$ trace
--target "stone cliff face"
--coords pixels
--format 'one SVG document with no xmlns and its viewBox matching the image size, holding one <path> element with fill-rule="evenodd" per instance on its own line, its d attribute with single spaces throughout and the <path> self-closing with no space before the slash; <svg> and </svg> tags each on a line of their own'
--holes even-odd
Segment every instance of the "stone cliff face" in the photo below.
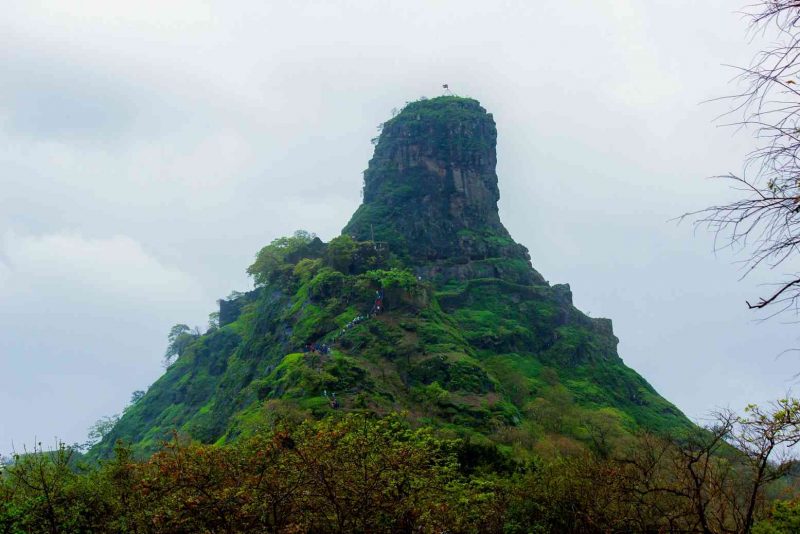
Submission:
<svg viewBox="0 0 800 534">
<path fill-rule="evenodd" d="M 488 260 L 497 259 L 518 260 L 530 264 L 527 249 L 513 241 L 500 220 L 497 205 L 500 196 L 496 171 L 496 145 L 497 133 L 493 117 L 475 100 L 457 97 L 441 97 L 411 103 L 399 114 L 384 124 L 374 154 L 364 175 L 364 201 L 343 232 L 361 240 L 386 241 L 394 251 L 407 258 L 422 271 L 463 278 L 501 275 L 488 265 Z M 530 269 L 523 282 L 544 281 Z"/>
</svg>

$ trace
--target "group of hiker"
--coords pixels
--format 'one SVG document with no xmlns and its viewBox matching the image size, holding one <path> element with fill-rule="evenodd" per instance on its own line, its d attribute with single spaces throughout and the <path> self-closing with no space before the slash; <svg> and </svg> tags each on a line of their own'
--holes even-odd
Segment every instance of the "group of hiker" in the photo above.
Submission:
<svg viewBox="0 0 800 534">
<path fill-rule="evenodd" d="M 351 329 L 357 325 L 371 317 L 371 315 L 358 315 L 346 324 L 340 331 L 339 335 L 345 335 L 346 331 Z"/>
<path fill-rule="evenodd" d="M 384 310 L 384 290 L 381 288 L 375 291 L 375 298 L 373 306 L 370 312 L 366 315 L 358 315 L 346 324 L 341 330 L 339 334 L 331 339 L 331 343 L 335 343 L 337 338 L 345 334 L 346 332 L 362 322 L 380 313 Z M 331 353 L 331 348 L 329 344 L 316 342 L 314 343 L 307 343 L 303 348 L 303 353 L 316 353 L 326 355 Z M 331 408 L 336 409 L 340 406 L 334 392 L 328 395 L 327 390 L 324 390 L 323 394 L 328 401 Z"/>
<path fill-rule="evenodd" d="M 378 289 L 380 290 L 376 290 L 375 299 L 373 307 L 369 315 L 374 315 L 380 313 L 383 309 L 384 292 L 383 288 Z"/>
<path fill-rule="evenodd" d="M 350 321 L 342 328 L 337 337 L 332 338 L 334 343 L 338 337 L 343 335 L 348 331 L 360 323 L 378 314 L 384 310 L 384 291 L 382 288 L 376 291 L 374 304 L 370 312 L 366 315 L 358 315 Z"/>
<path fill-rule="evenodd" d="M 332 392 L 330 396 L 328 395 L 327 390 L 324 390 L 323 393 L 324 397 L 328 400 L 329 404 L 332 409 L 336 409 L 339 407 L 339 403 L 337 399 L 336 398 L 335 392 Z"/>
<path fill-rule="evenodd" d="M 331 348 L 328 344 L 322 343 L 307 343 L 303 348 L 303 353 L 318 353 L 324 355 L 330 354 Z"/>
</svg>

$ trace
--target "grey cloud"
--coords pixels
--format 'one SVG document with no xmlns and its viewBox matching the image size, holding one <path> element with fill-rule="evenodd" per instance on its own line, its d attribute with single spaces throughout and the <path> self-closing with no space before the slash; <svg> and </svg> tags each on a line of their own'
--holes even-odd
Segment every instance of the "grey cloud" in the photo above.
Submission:
<svg viewBox="0 0 800 534">
<path fill-rule="evenodd" d="M 121 409 L 129 393 L 157 378 L 166 330 L 176 322 L 200 323 L 214 307 L 214 299 L 250 284 L 243 272 L 260 246 L 301 227 L 329 239 L 340 231 L 355 208 L 377 125 L 408 100 L 439 94 L 441 83 L 480 100 L 498 121 L 501 215 L 515 238 L 530 248 L 535 267 L 553 282 L 570 282 L 580 308 L 613 319 L 623 358 L 690 415 L 699 416 L 720 403 L 736 407 L 782 395 L 797 369 L 794 359 L 773 357 L 796 342 L 791 329 L 777 323 L 757 324 L 742 304 L 769 278 L 758 275 L 741 282 L 730 253 L 714 258 L 710 236 L 666 221 L 728 194 L 705 177 L 736 168 L 753 141 L 711 124 L 722 108 L 698 103 L 731 91 L 730 72 L 718 64 L 747 64 L 753 49 L 733 5 L 726 1 L 652 3 L 610 0 L 602 2 L 362 2 L 316 2 L 159 5 L 157 13 L 147 4 L 48 5 L 21 1 L 0 25 L 8 45 L 0 54 L 6 69 L 0 76 L 0 230 L 17 235 L 16 249 L 6 243 L 0 261 L 0 358 L 11 375 L 0 388 L 0 402 L 20 407 L 0 425 L 0 446 L 50 432 L 71 441 L 81 439 L 89 422 Z M 147 268 L 128 270 L 102 255 L 136 258 Z M 98 268 L 120 271 L 133 282 L 100 273 Z M 99 256 L 96 266 L 82 261 L 84 255 Z M 52 257 L 32 252 L 55 247 Z"/>
<path fill-rule="evenodd" d="M 13 52 L 7 49 L 2 54 L 4 68 L 0 74 L 0 108 L 4 117 L 3 127 L 11 132 L 37 140 L 60 139 L 73 141 L 85 139 L 100 139 L 111 140 L 120 137 L 130 130 L 143 106 L 135 91 L 121 80 L 110 77 L 108 72 L 87 63 L 74 62 L 62 54 L 44 55 L 20 47 Z"/>
<path fill-rule="evenodd" d="M 188 322 L 203 324 L 207 309 L 213 304 L 195 279 L 173 267 L 163 265 L 138 243 L 123 235 L 94 240 L 74 233 L 30 236 L 7 233 L 0 240 L 0 355 L 0 368 L 13 371 L 0 373 L 0 401 L 19 417 L 5 417 L 0 435 L 0 449 L 8 451 L 14 440 L 17 445 L 32 443 L 34 438 L 49 440 L 57 436 L 63 439 L 79 440 L 98 414 L 119 412 L 133 389 L 144 388 L 156 378 L 160 351 L 166 330 L 181 316 Z"/>
</svg>

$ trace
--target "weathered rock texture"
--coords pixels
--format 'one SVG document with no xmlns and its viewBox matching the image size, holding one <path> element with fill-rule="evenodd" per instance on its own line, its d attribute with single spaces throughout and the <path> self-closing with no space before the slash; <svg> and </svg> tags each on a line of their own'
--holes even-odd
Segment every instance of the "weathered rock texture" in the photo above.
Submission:
<svg viewBox="0 0 800 534">
<path fill-rule="evenodd" d="M 364 201 L 343 231 L 359 240 L 386 241 L 396 253 L 404 256 L 420 270 L 430 275 L 455 277 L 461 279 L 490 276 L 520 278 L 526 283 L 542 282 L 541 277 L 531 269 L 527 249 L 513 241 L 500 220 L 498 210 L 499 191 L 496 170 L 496 145 L 497 133 L 493 117 L 475 100 L 456 97 L 440 97 L 409 104 L 401 113 L 385 123 L 364 178 Z M 528 269 L 518 269 L 513 273 L 499 273 L 491 259 L 520 260 L 528 264 Z"/>
</svg>

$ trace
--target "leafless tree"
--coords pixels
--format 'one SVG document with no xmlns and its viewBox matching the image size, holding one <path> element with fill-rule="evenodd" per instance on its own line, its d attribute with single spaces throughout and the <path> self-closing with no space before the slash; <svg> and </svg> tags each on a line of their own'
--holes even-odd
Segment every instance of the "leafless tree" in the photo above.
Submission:
<svg viewBox="0 0 800 534">
<path fill-rule="evenodd" d="M 632 453 L 618 462 L 623 468 L 623 492 L 643 517 L 641 530 L 655 530 L 659 528 L 670 531 L 745 534 L 751 532 L 756 519 L 763 517 L 768 507 L 766 491 L 770 484 L 787 475 L 795 465 L 797 457 L 793 447 L 800 441 L 800 402 L 796 399 L 782 399 L 765 407 L 749 406 L 741 416 L 729 410 L 716 411 L 713 424 L 703 429 L 694 429 L 683 435 L 669 438 L 644 435 Z"/>
<path fill-rule="evenodd" d="M 775 314 L 788 310 L 800 311 L 800 272 L 790 265 L 797 259 L 800 243 L 800 0 L 763 0 L 746 8 L 745 17 L 749 20 L 751 35 L 769 37 L 772 43 L 757 53 L 748 67 L 737 67 L 741 91 L 723 99 L 731 104 L 731 111 L 723 117 L 731 118 L 734 124 L 754 133 L 756 148 L 747 156 L 742 173 L 719 176 L 731 183 L 732 188 L 740 192 L 736 200 L 689 214 L 697 225 L 704 226 L 716 233 L 716 249 L 727 248 L 748 250 L 748 257 L 745 261 L 745 275 L 758 267 L 774 268 L 780 265 L 791 273 L 776 281 L 773 288 L 753 303 L 746 301 L 750 309 L 770 308 Z"/>
</svg>

